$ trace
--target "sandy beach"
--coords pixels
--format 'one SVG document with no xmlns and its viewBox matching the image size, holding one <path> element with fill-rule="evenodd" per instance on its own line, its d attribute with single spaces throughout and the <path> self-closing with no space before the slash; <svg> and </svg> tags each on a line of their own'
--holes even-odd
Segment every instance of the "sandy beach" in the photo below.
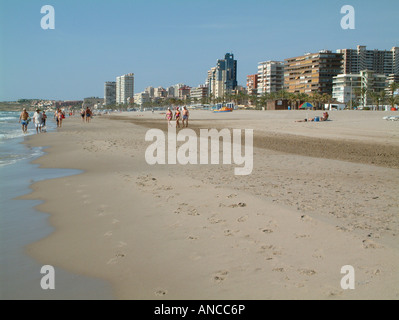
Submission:
<svg viewBox="0 0 399 320">
<path fill-rule="evenodd" d="M 33 192 L 23 198 L 44 201 L 36 209 L 50 215 L 49 223 L 55 230 L 51 235 L 26 247 L 26 252 L 40 263 L 62 268 L 70 272 L 106 280 L 112 285 L 116 299 L 248 299 L 255 300 L 280 299 L 399 299 L 399 197 L 399 122 L 382 120 L 395 112 L 330 111 L 330 121 L 302 123 L 294 121 L 321 114 L 313 111 L 239 111 L 216 115 L 209 111 L 191 111 L 190 129 L 254 129 L 253 172 L 246 176 L 234 176 L 235 165 L 148 165 L 144 153 L 151 142 L 145 142 L 145 133 L 151 128 L 167 130 L 165 115 L 158 112 L 138 113 L 134 112 L 95 117 L 90 124 L 82 123 L 80 117 L 66 119 L 62 128 L 55 132 L 26 137 L 25 144 L 46 147 L 47 154 L 34 161 L 44 168 L 63 168 L 83 170 L 82 174 L 37 182 L 32 185 Z M 351 264 L 355 271 L 355 289 L 344 290 L 340 284 L 342 278 L 341 267 Z"/>
</svg>

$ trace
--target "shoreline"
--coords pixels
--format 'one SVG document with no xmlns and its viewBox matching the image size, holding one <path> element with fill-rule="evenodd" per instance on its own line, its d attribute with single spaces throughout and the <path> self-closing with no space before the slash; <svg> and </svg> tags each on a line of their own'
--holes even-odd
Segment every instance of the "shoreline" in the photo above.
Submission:
<svg viewBox="0 0 399 320">
<path fill-rule="evenodd" d="M 16 161 L 1 168 L 3 181 L 7 181 L 7 189 L 2 190 L 2 202 L 5 209 L 2 213 L 2 267 L 0 281 L 2 285 L 0 296 L 4 299 L 32 300 L 57 299 L 109 299 L 106 286 L 98 279 L 84 278 L 68 272 L 61 268 L 56 268 L 57 279 L 56 286 L 57 290 L 53 292 L 40 289 L 40 283 L 41 276 L 40 271 L 42 265 L 33 257 L 28 255 L 25 249 L 30 244 L 45 238 L 55 230 L 48 222 L 48 214 L 35 209 L 42 202 L 38 200 L 22 200 L 24 196 L 31 193 L 31 185 L 36 182 L 60 178 L 77 173 L 69 169 L 40 169 L 39 165 L 31 163 L 32 159 L 37 160 L 40 156 L 38 151 L 30 148 L 25 143 L 24 137 L 20 138 L 10 139 L 7 143 L 17 143 L 14 147 L 15 151 L 23 152 L 25 158 Z M 45 154 L 44 147 L 40 147 L 40 154 Z M 103 292 L 95 295 L 96 291 Z M 28 152 L 33 155 L 27 157 Z"/>
<path fill-rule="evenodd" d="M 339 194 L 357 184 L 351 177 L 346 180 L 345 176 L 371 177 L 360 182 L 367 185 L 377 177 L 392 176 L 386 187 L 392 187 L 398 170 L 328 159 L 304 157 L 300 155 L 282 153 L 275 150 L 255 148 L 256 173 L 252 176 L 240 180 L 222 166 L 161 166 L 149 167 L 144 160 L 144 127 L 119 121 L 96 116 L 91 124 L 81 124 L 78 119 L 69 119 L 61 130 L 40 140 L 34 137 L 27 138 L 27 145 L 49 144 L 48 153 L 35 161 L 45 168 L 73 167 L 85 172 L 77 176 L 36 183 L 29 197 L 45 200 L 38 210 L 51 213 L 49 221 L 56 229 L 54 234 L 28 247 L 28 253 L 49 264 L 61 265 L 73 272 L 97 277 L 111 282 L 118 299 L 318 299 L 399 298 L 399 293 L 390 279 L 395 273 L 399 255 L 396 240 L 397 221 L 391 216 L 392 208 L 380 217 L 373 216 L 373 210 L 383 206 L 383 196 L 372 205 L 369 214 L 364 206 L 370 200 L 366 189 L 357 192 L 367 193 L 354 204 L 351 196 Z M 339 267 L 353 263 L 359 275 L 358 291 L 343 291 L 339 286 Z M 317 175 L 305 164 L 311 158 L 312 165 L 321 169 L 327 165 L 337 177 L 332 177 L 329 172 Z M 292 196 L 293 191 L 305 182 L 316 198 L 299 189 L 303 201 Z M 333 186 L 335 200 L 328 197 L 323 190 L 328 183 Z M 58 206 L 60 192 L 69 200 Z M 63 244 L 65 256 L 59 254 L 56 244 Z M 354 212 L 360 202 L 365 213 Z M 398 202 L 390 198 L 391 205 L 396 206 Z M 266 156 L 269 162 L 258 161 Z M 390 231 L 385 229 L 388 225 L 394 228 Z"/>
</svg>

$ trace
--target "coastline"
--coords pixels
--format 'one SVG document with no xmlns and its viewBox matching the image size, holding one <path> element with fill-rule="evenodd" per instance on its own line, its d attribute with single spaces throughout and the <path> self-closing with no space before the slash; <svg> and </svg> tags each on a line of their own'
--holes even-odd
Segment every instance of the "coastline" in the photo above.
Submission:
<svg viewBox="0 0 399 320">
<path fill-rule="evenodd" d="M 232 166 L 167 166 L 148 166 L 144 160 L 146 127 L 139 124 L 138 114 L 123 114 L 121 121 L 96 116 L 91 124 L 83 124 L 77 119 L 69 119 L 58 132 L 28 137 L 25 142 L 30 146 L 49 146 L 45 154 L 33 162 L 44 168 L 69 168 L 85 171 L 78 175 L 37 182 L 32 187 L 33 192 L 22 198 L 43 200 L 37 210 L 50 213 L 49 222 L 56 229 L 51 235 L 27 247 L 27 253 L 45 264 L 60 266 L 74 273 L 103 279 L 111 283 L 118 299 L 327 299 L 398 298 L 396 267 L 399 261 L 397 242 L 398 218 L 392 215 L 398 204 L 393 195 L 397 192 L 398 169 L 282 152 L 268 148 L 254 147 L 255 169 L 251 176 L 242 178 L 234 177 Z M 341 266 L 352 264 L 357 271 L 356 290 L 343 291 L 339 286 Z M 269 122 L 267 131 L 262 133 L 296 130 L 304 137 L 315 128 L 296 123 L 295 128 L 279 127 L 279 122 Z M 161 127 L 165 125 L 160 115 L 144 114 L 153 127 L 155 116 Z M 196 120 L 193 112 L 193 126 L 209 126 L 208 119 Z M 250 114 L 242 114 L 246 125 L 254 125 Z M 220 125 L 232 126 L 232 120 L 225 116 Z M 325 129 L 321 134 L 337 140 Z M 388 140 L 398 147 L 397 138 Z M 388 139 L 382 134 L 376 141 Z"/>
<path fill-rule="evenodd" d="M 111 295 L 106 287 L 101 281 L 82 277 L 67 272 L 61 268 L 56 268 L 57 280 L 57 291 L 42 290 L 40 286 L 40 280 L 43 276 L 40 272 L 42 266 L 34 259 L 26 254 L 25 246 L 44 238 L 55 231 L 47 222 L 48 215 L 34 209 L 40 204 L 40 200 L 22 200 L 23 197 L 31 192 L 30 185 L 35 182 L 59 178 L 78 173 L 69 169 L 40 169 L 39 166 L 31 163 L 32 159 L 36 159 L 45 154 L 44 147 L 28 148 L 24 142 L 24 137 L 12 139 L 2 143 L 13 144 L 13 151 L 22 158 L 2 167 L 1 170 L 2 182 L 8 182 L 1 185 L 2 220 L 1 231 L 2 241 L 1 269 L 0 276 L 1 288 L 0 295 L 2 299 L 23 300 L 66 299 L 109 299 Z"/>
</svg>

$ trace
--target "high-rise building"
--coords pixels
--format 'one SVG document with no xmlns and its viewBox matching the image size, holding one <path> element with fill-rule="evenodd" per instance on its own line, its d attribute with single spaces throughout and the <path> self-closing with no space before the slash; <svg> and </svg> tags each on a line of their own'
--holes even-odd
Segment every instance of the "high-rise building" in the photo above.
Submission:
<svg viewBox="0 0 399 320">
<path fill-rule="evenodd" d="M 316 92 L 321 94 L 325 93 L 332 94 L 332 83 L 333 77 L 341 73 L 341 69 L 342 53 L 333 53 L 330 51 L 324 50 L 317 53 L 309 53 L 302 56 L 286 59 L 285 58 L 284 75 L 284 89 L 289 92 L 294 93 L 302 93 L 311 94 Z"/>
<path fill-rule="evenodd" d="M 357 74 L 363 70 L 368 70 L 376 72 L 378 74 L 383 74 L 387 76 L 391 74 L 399 74 L 399 47 L 394 47 L 390 50 L 367 50 L 365 46 L 359 46 L 355 49 L 341 49 L 336 52 L 343 55 L 342 64 L 342 73 L 347 74 Z"/>
<path fill-rule="evenodd" d="M 152 86 L 148 87 L 145 89 L 145 92 L 147 92 L 149 96 L 150 99 L 155 97 L 155 91 L 154 87 L 150 87 Z"/>
<path fill-rule="evenodd" d="M 209 94 L 211 94 L 216 98 L 225 96 L 226 94 L 230 94 L 236 89 L 237 85 L 237 60 L 234 60 L 234 55 L 231 53 L 226 53 L 224 59 L 217 60 L 217 65 L 208 72 L 207 82 L 209 90 Z"/>
<path fill-rule="evenodd" d="M 258 65 L 258 84 L 257 88 L 259 96 L 265 93 L 277 92 L 284 89 L 284 62 L 276 61 L 267 61 L 265 62 L 260 62 Z"/>
<path fill-rule="evenodd" d="M 258 82 L 258 74 L 253 74 L 255 75 L 248 75 L 247 78 L 247 94 L 252 95 L 257 94 Z"/>
<path fill-rule="evenodd" d="M 104 91 L 104 104 L 105 106 L 112 105 L 116 104 L 116 82 L 105 82 Z"/>
<path fill-rule="evenodd" d="M 134 73 L 130 73 L 125 75 L 117 77 L 116 80 L 116 104 L 129 104 L 133 101 L 134 97 Z"/>
</svg>

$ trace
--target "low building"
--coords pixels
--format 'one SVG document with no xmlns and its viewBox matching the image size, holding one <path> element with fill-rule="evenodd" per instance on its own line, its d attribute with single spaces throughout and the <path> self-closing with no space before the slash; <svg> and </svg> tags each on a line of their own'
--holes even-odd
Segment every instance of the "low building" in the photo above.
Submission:
<svg viewBox="0 0 399 320">
<path fill-rule="evenodd" d="M 134 101 L 137 105 L 142 106 L 142 105 L 151 101 L 150 96 L 148 92 L 142 92 L 134 95 Z"/>
<path fill-rule="evenodd" d="M 199 102 L 205 98 L 209 97 L 208 96 L 208 87 L 205 85 L 200 85 L 199 87 L 191 88 L 190 92 L 190 96 L 193 103 L 195 101 Z"/>
<path fill-rule="evenodd" d="M 385 90 L 387 85 L 387 77 L 382 74 L 377 74 L 373 71 L 368 70 L 364 70 L 357 74 L 341 74 L 333 77 L 333 91 L 332 98 L 341 103 L 347 104 L 351 104 L 351 101 L 358 101 L 362 105 L 366 106 L 373 103 L 370 97 L 370 92 L 380 92 Z"/>
</svg>

